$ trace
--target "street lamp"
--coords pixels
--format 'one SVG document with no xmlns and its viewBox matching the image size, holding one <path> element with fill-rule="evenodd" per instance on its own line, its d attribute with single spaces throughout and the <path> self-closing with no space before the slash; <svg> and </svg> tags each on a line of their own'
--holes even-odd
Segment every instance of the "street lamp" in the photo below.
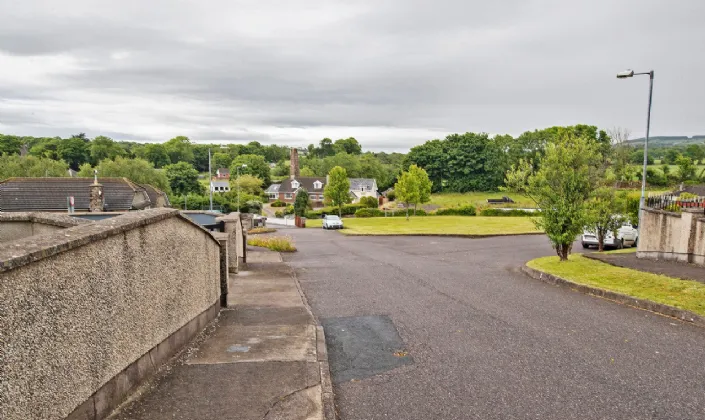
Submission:
<svg viewBox="0 0 705 420">
<path fill-rule="evenodd" d="M 238 212 L 240 212 L 240 176 L 239 172 L 240 168 L 245 168 L 248 166 L 245 164 L 240 165 L 242 166 L 238 166 L 236 167 L 237 181 L 237 200 Z"/>
<path fill-rule="evenodd" d="M 617 73 L 617 79 L 631 78 L 636 75 L 649 75 L 650 79 L 648 102 L 647 119 L 646 131 L 644 147 L 644 153 L 642 177 L 642 186 L 639 211 L 639 226 L 641 226 L 642 213 L 642 208 L 644 207 L 645 197 L 646 175 L 648 159 L 648 144 L 650 128 L 650 116 L 651 112 L 652 96 L 654 75 L 654 71 L 636 73 L 632 70 L 627 70 Z"/>
</svg>

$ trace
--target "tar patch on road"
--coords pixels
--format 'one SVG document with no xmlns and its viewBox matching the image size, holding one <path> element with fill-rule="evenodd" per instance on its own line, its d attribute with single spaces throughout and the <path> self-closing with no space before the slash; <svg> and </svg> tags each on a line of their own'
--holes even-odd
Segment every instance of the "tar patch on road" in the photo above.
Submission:
<svg viewBox="0 0 705 420">
<path fill-rule="evenodd" d="M 329 361 L 333 383 L 341 383 L 356 379 L 364 379 L 401 366 L 414 363 L 409 354 L 391 319 L 386 316 L 364 316 L 360 317 L 346 317 L 322 319 L 329 355 Z"/>
</svg>

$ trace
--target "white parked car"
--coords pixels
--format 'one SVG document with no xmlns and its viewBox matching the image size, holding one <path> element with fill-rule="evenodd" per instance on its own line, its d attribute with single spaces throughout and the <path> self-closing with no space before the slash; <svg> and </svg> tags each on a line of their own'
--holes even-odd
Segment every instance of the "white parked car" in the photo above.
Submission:
<svg viewBox="0 0 705 420">
<path fill-rule="evenodd" d="M 331 215 L 327 215 L 325 216 L 324 216 L 322 225 L 323 229 L 342 229 L 343 227 L 343 223 L 339 216 Z"/>
<path fill-rule="evenodd" d="M 612 232 L 607 233 L 604 240 L 604 248 L 615 248 L 620 249 L 624 247 L 628 247 L 637 246 L 638 242 L 638 229 L 633 225 L 626 221 L 617 231 L 616 239 Z M 598 242 L 597 235 L 593 232 L 585 230 L 582 236 L 581 240 L 583 248 L 589 248 L 590 245 L 598 246 Z"/>
</svg>

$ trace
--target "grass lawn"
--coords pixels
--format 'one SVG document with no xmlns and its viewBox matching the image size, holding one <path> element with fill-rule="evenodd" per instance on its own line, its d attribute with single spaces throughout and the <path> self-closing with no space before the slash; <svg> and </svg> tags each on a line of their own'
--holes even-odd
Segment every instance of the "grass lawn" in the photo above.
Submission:
<svg viewBox="0 0 705 420">
<path fill-rule="evenodd" d="M 343 219 L 345 229 L 340 231 L 345 234 L 386 235 L 404 235 L 427 234 L 450 235 L 502 235 L 532 233 L 538 233 L 530 217 L 475 217 L 453 216 L 429 216 L 427 217 L 413 217 L 408 221 L 403 217 L 347 218 Z M 322 220 L 307 220 L 307 228 L 321 228 Z"/>
<path fill-rule="evenodd" d="M 465 205 L 472 205 L 476 207 L 513 207 L 532 208 L 536 207 L 535 203 L 531 200 L 521 195 L 501 192 L 469 192 L 467 193 L 441 193 L 432 195 L 430 204 L 434 204 L 444 208 L 459 207 Z M 516 203 L 505 203 L 498 205 L 490 205 L 486 202 L 488 198 L 499 199 L 505 196 L 510 197 Z"/>
<path fill-rule="evenodd" d="M 558 257 L 544 257 L 530 261 L 526 264 L 534 269 L 549 273 L 574 282 L 668 305 L 691 311 L 697 314 L 705 316 L 705 284 L 694 281 L 690 281 L 614 266 L 586 258 L 579 254 L 573 254 L 567 262 L 559 262 Z"/>
</svg>

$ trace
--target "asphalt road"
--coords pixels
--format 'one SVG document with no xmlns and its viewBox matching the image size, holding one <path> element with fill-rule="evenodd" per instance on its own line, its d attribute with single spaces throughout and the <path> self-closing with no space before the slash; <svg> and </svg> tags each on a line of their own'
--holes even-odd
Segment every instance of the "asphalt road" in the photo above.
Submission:
<svg viewBox="0 0 705 420">
<path fill-rule="evenodd" d="M 336 384 L 336 405 L 342 420 L 369 419 L 705 419 L 705 329 L 530 279 L 517 270 L 524 261 L 553 253 L 544 236 L 473 239 L 421 237 L 346 237 L 334 232 L 312 229 L 289 230 L 300 252 L 284 257 L 294 268 L 316 316 L 321 319 L 350 316 L 386 315 L 393 321 L 414 363 L 369 378 Z"/>
</svg>

